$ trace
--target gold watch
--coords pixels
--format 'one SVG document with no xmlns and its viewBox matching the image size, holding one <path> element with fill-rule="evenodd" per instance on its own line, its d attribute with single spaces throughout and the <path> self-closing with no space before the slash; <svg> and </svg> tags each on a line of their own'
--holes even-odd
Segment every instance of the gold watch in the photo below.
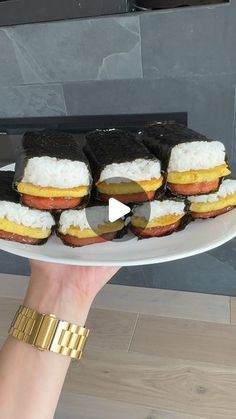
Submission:
<svg viewBox="0 0 236 419">
<path fill-rule="evenodd" d="M 59 319 L 55 316 L 51 314 L 41 314 L 30 308 L 21 305 L 17 311 L 9 330 L 10 335 L 19 340 L 30 344 L 38 349 L 43 351 L 46 350 L 72 357 L 70 358 L 80 359 L 90 330 Z"/>
</svg>

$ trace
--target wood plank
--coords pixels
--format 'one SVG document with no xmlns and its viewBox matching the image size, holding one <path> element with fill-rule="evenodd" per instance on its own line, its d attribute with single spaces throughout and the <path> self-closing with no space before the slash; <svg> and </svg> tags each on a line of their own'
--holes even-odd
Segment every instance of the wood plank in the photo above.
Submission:
<svg viewBox="0 0 236 419">
<path fill-rule="evenodd" d="M 207 419 L 203 417 L 188 415 L 181 413 L 159 410 L 143 406 L 134 405 L 129 403 L 112 400 L 85 395 L 67 393 L 64 391 L 61 396 L 56 413 L 55 419 L 130 419 Z"/>
<path fill-rule="evenodd" d="M 107 284 L 96 298 L 93 304 L 94 308 L 108 309 L 122 311 L 156 315 L 214 322 L 221 323 L 230 323 L 230 297 L 204 294 L 183 292 L 159 289 L 152 289 L 140 287 L 132 287 L 128 286 Z M 28 284 L 28 277 L 14 275 L 0 274 L 0 295 L 15 298 L 23 298 Z"/>
<path fill-rule="evenodd" d="M 29 278 L 30 277 L 18 275 L 4 274 L 0 273 L 0 293 L 1 297 L 17 298 L 22 299 L 24 298 L 28 284 Z"/>
<path fill-rule="evenodd" d="M 140 315 L 137 324 L 130 348 L 130 351 L 153 355 L 164 356 L 199 361 L 203 361 L 236 366 L 236 325 L 226 325 L 214 323 L 197 321 L 182 319 L 165 318 L 156 316 Z"/>
<path fill-rule="evenodd" d="M 168 290 L 126 286 L 108 284 L 104 288 L 97 296 L 94 303 L 94 307 L 118 310 L 122 311 L 139 312 L 145 314 L 151 314 L 166 317 L 173 317 L 215 322 L 220 323 L 230 323 L 230 297 L 176 291 Z"/>
<path fill-rule="evenodd" d="M 18 299 L 11 299 L 0 297 L 0 344 L 2 344 L 3 340 L 5 340 L 7 336 L 9 327 L 15 313 L 18 308 L 20 303 Z"/>
<path fill-rule="evenodd" d="M 97 348 L 101 348 L 105 350 L 110 350 L 115 349 L 128 351 L 134 331 L 135 326 L 137 321 L 138 313 L 128 313 L 111 310 L 95 309 L 91 308 L 88 319 L 86 323 L 87 327 L 90 328 L 91 332 L 88 342 L 89 347 Z"/>
<path fill-rule="evenodd" d="M 65 391 L 76 394 L 87 394 L 92 396 L 140 405 L 150 406 L 154 409 L 164 410 L 199 416 L 209 419 L 235 419 L 236 405 L 236 368 L 212 364 L 143 355 L 136 353 L 130 353 L 111 351 L 87 350 L 81 362 L 72 364 L 65 384 Z"/>
<path fill-rule="evenodd" d="M 236 297 L 231 297 L 230 307 L 231 311 L 231 322 L 232 324 L 236 324 Z"/>
<path fill-rule="evenodd" d="M 99 348 L 106 350 L 110 350 L 115 349 L 127 351 L 130 345 L 137 319 L 137 313 L 130 313 L 118 312 L 113 310 L 91 309 L 87 322 L 87 326 L 92 330 L 88 342 L 88 347 Z M 15 313 L 19 306 L 20 302 L 18 299 L 12 299 L 0 297 L 0 339 L 4 339 L 7 335 L 7 331 Z"/>
</svg>

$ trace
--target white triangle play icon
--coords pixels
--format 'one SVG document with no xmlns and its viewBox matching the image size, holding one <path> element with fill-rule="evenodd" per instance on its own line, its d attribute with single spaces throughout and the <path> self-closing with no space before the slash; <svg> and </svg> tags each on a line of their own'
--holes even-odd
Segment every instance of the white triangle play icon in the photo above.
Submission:
<svg viewBox="0 0 236 419">
<path fill-rule="evenodd" d="M 129 213 L 131 212 L 130 208 L 126 205 L 113 198 L 110 198 L 109 201 L 109 221 L 111 222 L 115 222 L 115 221 Z"/>
</svg>

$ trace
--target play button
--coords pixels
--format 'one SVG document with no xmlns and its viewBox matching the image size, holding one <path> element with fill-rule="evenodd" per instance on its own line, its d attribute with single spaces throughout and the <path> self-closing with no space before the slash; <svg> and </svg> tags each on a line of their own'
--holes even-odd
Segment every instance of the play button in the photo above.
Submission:
<svg viewBox="0 0 236 419">
<path fill-rule="evenodd" d="M 144 219 L 142 223 L 142 228 L 144 229 L 149 220 L 150 212 L 149 197 L 147 192 L 137 183 L 127 178 L 121 177 L 114 177 L 106 180 L 103 185 L 104 189 L 99 193 L 94 189 L 89 203 L 85 209 L 86 220 L 83 220 L 85 225 L 84 228 L 92 230 L 96 235 L 101 237 L 105 232 L 108 233 L 106 240 L 114 240 L 114 234 L 109 234 L 110 231 L 115 231 L 108 225 L 112 223 L 119 227 L 123 220 L 124 226 L 122 230 L 117 230 L 117 235 L 115 236 L 115 240 L 123 241 L 132 240 L 133 236 L 129 227 L 133 209 L 137 205 L 142 205 L 143 202 L 147 202 L 143 211 L 143 215 Z"/>
<path fill-rule="evenodd" d="M 116 199 L 114 198 L 110 198 L 109 201 L 109 220 L 110 222 L 114 222 L 126 215 L 130 213 L 131 209 L 126 205 L 120 202 Z"/>
</svg>

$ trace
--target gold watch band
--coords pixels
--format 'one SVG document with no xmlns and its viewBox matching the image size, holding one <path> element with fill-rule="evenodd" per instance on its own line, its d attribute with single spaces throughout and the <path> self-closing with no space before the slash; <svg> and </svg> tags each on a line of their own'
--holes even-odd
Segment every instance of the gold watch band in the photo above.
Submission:
<svg viewBox="0 0 236 419">
<path fill-rule="evenodd" d="M 17 311 L 9 330 L 10 335 L 19 340 L 30 344 L 40 350 L 48 350 L 60 354 L 69 356 L 73 358 L 80 359 L 89 333 L 89 329 L 72 324 L 66 321 L 59 320 L 53 314 L 40 314 L 36 311 L 30 308 L 21 305 Z"/>
</svg>

